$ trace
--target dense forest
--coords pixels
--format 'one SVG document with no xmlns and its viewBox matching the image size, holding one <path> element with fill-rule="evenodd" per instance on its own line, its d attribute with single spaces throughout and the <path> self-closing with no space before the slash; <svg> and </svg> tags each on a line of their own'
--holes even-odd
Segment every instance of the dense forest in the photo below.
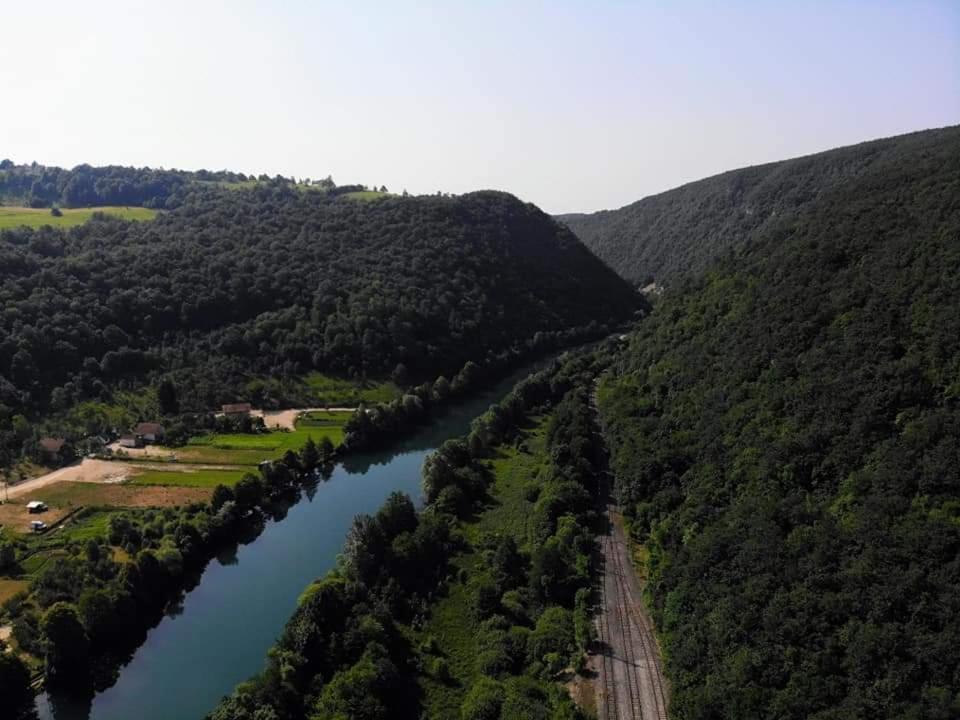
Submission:
<svg viewBox="0 0 960 720">
<path fill-rule="evenodd" d="M 711 271 L 670 288 L 638 331 L 600 396 L 613 455 L 619 497 L 632 520 L 634 536 L 649 546 L 650 595 L 673 689 L 671 716 L 678 718 L 924 718 L 960 717 L 960 325 L 960 131 L 951 129 L 882 141 L 769 168 L 768 173 L 832 168 L 839 175 L 860 164 L 856 177 L 822 186 L 791 213 L 780 210 Z M 766 207 L 782 207 L 775 196 Z"/>
<path fill-rule="evenodd" d="M 873 141 L 789 160 L 731 171 L 652 196 L 616 210 L 559 216 L 591 250 L 631 282 L 645 284 L 653 280 L 668 285 L 681 274 L 702 272 L 733 249 L 776 236 L 775 229 L 789 223 L 790 217 L 858 178 L 883 178 L 886 174 L 908 172 L 918 158 L 941 152 L 945 143 L 957 148 L 960 126 Z"/>
<path fill-rule="evenodd" d="M 212 172 L 203 170 L 196 172 L 115 166 L 96 167 L 81 165 L 71 169 L 36 164 L 18 165 L 9 160 L 1 160 L 0 165 L 0 202 L 29 206 L 34 208 L 57 206 L 72 207 L 114 205 L 142 206 L 161 209 L 174 207 L 182 202 L 187 193 L 204 183 L 234 184 L 249 181 L 245 174 L 225 171 Z"/>
<path fill-rule="evenodd" d="M 567 230 L 537 209 L 503 193 L 483 192 L 457 197 L 387 197 L 367 203 L 334 194 L 307 192 L 278 182 L 245 189 L 206 189 L 188 194 L 178 208 L 143 224 L 101 216 L 68 231 L 51 228 L 6 230 L 0 234 L 0 445 L 14 453 L 23 441 L 21 415 L 62 411 L 87 398 L 108 398 L 113 391 L 172 379 L 184 411 L 203 410 L 236 399 L 243 382 L 255 377 L 284 378 L 320 370 L 350 377 L 393 376 L 405 382 L 454 372 L 469 360 L 482 361 L 519 343 L 547 343 L 551 336 L 589 325 L 595 332 L 632 317 L 644 302 Z"/>
</svg>

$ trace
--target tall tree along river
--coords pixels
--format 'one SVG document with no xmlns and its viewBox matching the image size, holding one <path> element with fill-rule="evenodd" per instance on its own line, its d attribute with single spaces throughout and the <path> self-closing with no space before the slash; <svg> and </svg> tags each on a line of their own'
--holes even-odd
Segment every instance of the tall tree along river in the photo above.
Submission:
<svg viewBox="0 0 960 720">
<path fill-rule="evenodd" d="M 420 499 L 421 466 L 426 456 L 447 439 L 467 433 L 471 420 L 505 395 L 532 368 L 526 368 L 467 402 L 449 410 L 410 439 L 398 443 L 391 452 L 356 455 L 347 458 L 317 490 L 292 507 L 284 519 L 269 523 L 254 542 L 239 547 L 234 558 L 212 561 L 205 570 L 198 585 L 187 594 L 181 606 L 164 617 L 120 673 L 116 684 L 86 701 L 45 693 L 38 697 L 37 708 L 41 720 L 200 720 L 234 687 L 263 668 L 267 651 L 278 637 L 307 585 L 333 567 L 355 515 L 375 512 L 395 489 Z"/>
</svg>

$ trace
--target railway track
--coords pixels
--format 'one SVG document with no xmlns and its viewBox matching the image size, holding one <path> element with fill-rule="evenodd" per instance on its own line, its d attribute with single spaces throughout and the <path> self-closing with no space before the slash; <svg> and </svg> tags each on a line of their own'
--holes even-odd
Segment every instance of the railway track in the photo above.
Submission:
<svg viewBox="0 0 960 720">
<path fill-rule="evenodd" d="M 625 543 L 611 522 L 611 533 L 603 536 L 601 542 L 605 568 L 601 584 L 600 612 L 597 618 L 598 635 L 601 642 L 601 660 L 598 705 L 600 717 L 606 720 L 667 720 L 667 694 L 660 664 L 658 648 L 651 627 L 634 589 L 631 574 L 633 570 L 625 556 Z"/>
<path fill-rule="evenodd" d="M 610 472 L 604 467 L 600 479 L 600 505 L 607 520 L 605 532 L 599 537 L 604 569 L 600 582 L 600 609 L 596 621 L 601 650 L 597 695 L 598 715 L 605 720 L 668 720 L 668 691 L 662 671 L 659 651 L 651 623 L 641 602 L 639 584 L 627 553 L 628 545 L 621 525 L 617 522 L 609 498 Z"/>
</svg>

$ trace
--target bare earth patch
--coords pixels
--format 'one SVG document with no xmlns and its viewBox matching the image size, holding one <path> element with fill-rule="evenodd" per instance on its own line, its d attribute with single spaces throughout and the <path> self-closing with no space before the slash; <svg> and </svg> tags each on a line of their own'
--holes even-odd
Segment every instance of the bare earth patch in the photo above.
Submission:
<svg viewBox="0 0 960 720">
<path fill-rule="evenodd" d="M 9 487 L 8 496 L 11 501 L 15 499 L 34 495 L 37 491 L 52 485 L 63 482 L 121 482 L 128 477 L 131 472 L 131 467 L 126 464 L 95 459 L 85 458 L 80 462 L 60 469 L 39 477 Z"/>
<path fill-rule="evenodd" d="M 30 522 L 34 520 L 40 520 L 51 526 L 60 520 L 69 512 L 71 508 L 52 507 L 46 512 L 38 514 L 30 514 L 23 503 L 11 503 L 0 504 L 0 525 L 13 532 L 24 534 L 31 532 Z"/>
<path fill-rule="evenodd" d="M 315 408 L 308 408 L 292 409 L 277 411 L 267 411 L 255 409 L 250 412 L 251 416 L 263 418 L 265 426 L 269 429 L 282 429 L 295 430 L 296 421 L 300 415 L 310 412 L 353 412 L 357 409 L 354 407 L 317 407 Z"/>
<path fill-rule="evenodd" d="M 18 593 L 27 589 L 28 585 L 27 581 L 4 578 L 0 578 L 0 605 Z M 5 641 L 9 639 L 11 632 L 10 626 L 0 627 L 0 640 Z"/>
<path fill-rule="evenodd" d="M 209 500 L 212 489 L 173 486 L 169 485 L 143 485 L 73 482 L 60 484 L 50 488 L 39 498 L 53 506 L 71 506 L 164 507 L 181 505 Z"/>
</svg>

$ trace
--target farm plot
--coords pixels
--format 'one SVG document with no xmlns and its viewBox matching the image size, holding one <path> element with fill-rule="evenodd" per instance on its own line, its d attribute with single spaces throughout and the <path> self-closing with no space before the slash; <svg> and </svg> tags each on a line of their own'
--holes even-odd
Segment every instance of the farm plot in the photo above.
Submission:
<svg viewBox="0 0 960 720">
<path fill-rule="evenodd" d="M 226 434 L 202 436 L 191 440 L 185 447 L 170 451 L 176 454 L 178 462 L 253 466 L 264 460 L 278 459 L 288 450 L 299 451 L 311 436 L 316 443 L 326 436 L 336 446 L 343 441 L 343 428 L 352 413 L 348 412 L 311 411 L 299 419 L 294 431 L 276 431 L 260 434 Z"/>
<path fill-rule="evenodd" d="M 131 484 L 141 486 L 175 486 L 193 488 L 207 488 L 211 489 L 221 484 L 231 486 L 237 483 L 243 476 L 245 472 L 241 470 L 221 470 L 209 469 L 187 470 L 168 470 L 148 470 L 131 478 Z"/>
</svg>

